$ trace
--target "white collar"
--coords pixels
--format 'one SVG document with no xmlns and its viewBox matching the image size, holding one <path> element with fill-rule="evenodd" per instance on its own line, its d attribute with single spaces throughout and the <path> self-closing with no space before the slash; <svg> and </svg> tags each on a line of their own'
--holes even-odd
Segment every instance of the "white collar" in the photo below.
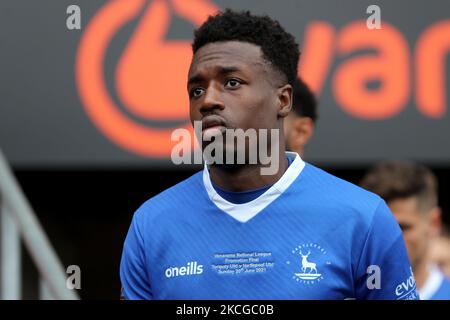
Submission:
<svg viewBox="0 0 450 320">
<path fill-rule="evenodd" d="M 421 300 L 430 300 L 440 287 L 444 278 L 443 273 L 439 270 L 437 266 L 433 265 L 432 264 L 429 268 L 429 274 L 424 284 L 420 290 L 418 287 L 419 295 Z"/>
<path fill-rule="evenodd" d="M 299 175 L 305 166 L 305 163 L 297 153 L 293 152 L 286 152 L 286 155 L 294 155 L 295 159 L 288 168 L 279 180 L 261 195 L 257 198 L 249 202 L 240 204 L 234 204 L 221 197 L 216 191 L 212 185 L 208 168 L 206 163 L 203 172 L 203 181 L 210 200 L 220 209 L 241 223 L 245 223 L 254 217 L 266 207 L 280 196 L 295 180 Z"/>
</svg>

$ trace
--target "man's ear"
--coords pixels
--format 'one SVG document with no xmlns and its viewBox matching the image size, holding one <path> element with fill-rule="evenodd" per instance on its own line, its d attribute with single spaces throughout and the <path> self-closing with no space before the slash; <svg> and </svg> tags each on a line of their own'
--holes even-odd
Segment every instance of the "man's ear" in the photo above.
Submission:
<svg viewBox="0 0 450 320">
<path fill-rule="evenodd" d="M 293 137 L 294 143 L 303 149 L 304 149 L 306 145 L 309 141 L 314 133 L 314 123 L 312 119 L 308 117 L 297 117 L 294 121 L 293 126 L 292 124 Z"/>
<path fill-rule="evenodd" d="M 278 98 L 279 104 L 278 115 L 281 119 L 282 118 L 286 117 L 289 113 L 292 107 L 292 98 L 293 88 L 289 83 L 279 88 L 278 88 Z"/>
<path fill-rule="evenodd" d="M 430 215 L 430 219 L 431 233 L 433 237 L 436 237 L 440 235 L 442 230 L 442 211 L 440 207 L 436 207 L 431 210 Z"/>
</svg>

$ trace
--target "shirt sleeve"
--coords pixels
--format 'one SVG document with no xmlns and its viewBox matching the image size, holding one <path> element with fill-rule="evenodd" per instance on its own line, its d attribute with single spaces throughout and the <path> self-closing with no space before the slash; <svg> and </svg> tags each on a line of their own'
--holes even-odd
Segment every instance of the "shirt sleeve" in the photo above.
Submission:
<svg viewBox="0 0 450 320">
<path fill-rule="evenodd" d="M 122 255 L 120 266 L 120 275 L 122 287 L 122 295 L 124 299 L 131 300 L 151 300 L 153 295 L 152 294 L 146 266 L 144 243 L 139 227 L 138 218 L 138 210 L 133 217 L 124 245 Z"/>
<path fill-rule="evenodd" d="M 356 299 L 365 300 L 418 300 L 419 298 L 416 289 L 416 285 L 408 257 L 401 230 L 392 213 L 383 200 L 381 200 L 374 214 L 357 266 L 355 277 L 355 289 Z"/>
</svg>

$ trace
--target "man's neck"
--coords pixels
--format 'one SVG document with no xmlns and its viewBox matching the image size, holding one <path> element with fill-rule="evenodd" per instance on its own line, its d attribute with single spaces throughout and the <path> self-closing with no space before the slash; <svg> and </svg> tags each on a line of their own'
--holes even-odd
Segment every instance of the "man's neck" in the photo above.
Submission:
<svg viewBox="0 0 450 320">
<path fill-rule="evenodd" d="M 421 262 L 421 263 L 416 266 L 415 266 L 414 270 L 413 270 L 417 288 L 420 289 L 424 286 L 427 280 L 430 273 L 429 270 L 428 265 L 425 260 Z"/>
<path fill-rule="evenodd" d="M 210 166 L 210 176 L 213 183 L 223 190 L 238 192 L 256 189 L 276 183 L 282 176 L 288 167 L 288 163 L 285 152 L 279 152 L 279 158 L 273 161 L 278 161 L 278 171 L 273 175 L 262 175 L 261 172 L 262 165 L 258 164 L 229 166 L 214 165 Z"/>
</svg>

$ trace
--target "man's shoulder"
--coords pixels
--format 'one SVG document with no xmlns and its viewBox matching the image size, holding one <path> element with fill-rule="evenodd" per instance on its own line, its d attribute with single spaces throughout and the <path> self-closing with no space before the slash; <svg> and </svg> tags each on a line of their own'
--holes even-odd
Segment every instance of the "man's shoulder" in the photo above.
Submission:
<svg viewBox="0 0 450 320">
<path fill-rule="evenodd" d="M 450 278 L 444 275 L 441 285 L 438 291 L 438 298 L 444 300 L 450 300 Z"/>
<path fill-rule="evenodd" d="M 443 281 L 442 286 L 445 287 L 449 294 L 450 294 L 450 278 L 446 275 L 444 275 L 444 277 Z"/>
<path fill-rule="evenodd" d="M 310 192 L 315 193 L 318 198 L 322 197 L 340 206 L 363 206 L 376 207 L 383 201 L 379 196 L 360 187 L 350 182 L 333 175 L 311 164 L 306 163 L 305 168 L 305 180 L 307 180 L 306 188 L 310 189 Z"/>
<path fill-rule="evenodd" d="M 428 296 L 429 295 L 425 294 L 423 296 L 425 300 L 450 300 L 450 278 L 447 277 L 441 270 L 437 269 L 437 266 L 435 266 L 436 270 L 435 268 L 434 275 L 435 273 L 434 282 L 435 280 L 434 286 L 435 284 L 434 292 Z M 436 279 L 439 279 L 439 282 L 436 281 Z"/>
<path fill-rule="evenodd" d="M 307 204 L 317 212 L 320 212 L 323 218 L 339 223 L 339 221 L 346 221 L 346 228 L 342 229 L 356 229 L 368 231 L 374 223 L 387 223 L 396 224 L 386 204 L 382 198 L 377 195 L 362 188 L 352 183 L 335 176 L 310 164 L 306 164 L 305 168 L 297 182 L 297 188 L 300 198 L 303 194 Z"/>
<path fill-rule="evenodd" d="M 203 186 L 202 177 L 202 171 L 201 171 L 194 174 L 190 177 L 163 191 L 144 202 L 138 209 L 135 214 L 135 218 L 140 219 L 159 216 L 158 215 L 163 213 L 166 215 L 181 213 L 185 212 L 189 203 L 198 202 L 204 193 L 202 190 Z"/>
</svg>

